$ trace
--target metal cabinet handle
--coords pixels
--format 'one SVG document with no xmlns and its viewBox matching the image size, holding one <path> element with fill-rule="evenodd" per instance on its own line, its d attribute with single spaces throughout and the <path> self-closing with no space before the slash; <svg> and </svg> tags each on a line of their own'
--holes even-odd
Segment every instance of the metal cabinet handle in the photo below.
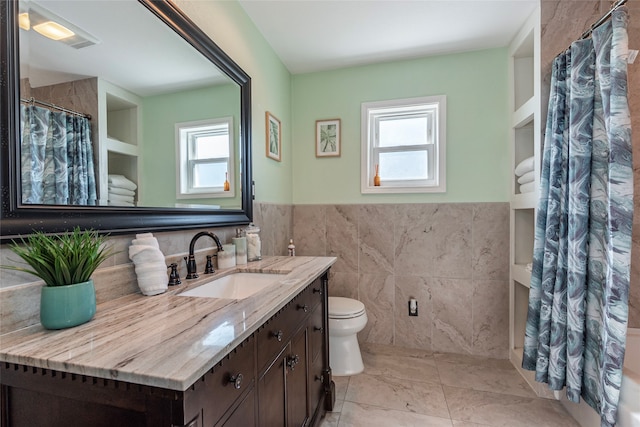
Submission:
<svg viewBox="0 0 640 427">
<path fill-rule="evenodd" d="M 278 342 L 282 342 L 284 334 L 282 330 L 279 330 L 275 332 L 272 332 L 272 336 L 276 338 Z"/>
<path fill-rule="evenodd" d="M 306 314 L 309 310 L 309 306 L 306 304 L 302 305 L 298 305 L 297 307 L 299 310 L 303 310 Z"/>
<path fill-rule="evenodd" d="M 292 370 L 294 370 L 296 365 L 300 362 L 298 354 L 293 356 L 290 356 L 287 360 L 287 367 L 288 367 Z"/>
<path fill-rule="evenodd" d="M 243 376 L 241 373 L 238 373 L 238 374 L 229 378 L 229 383 L 234 385 L 235 390 L 236 389 L 240 389 L 242 384 Z"/>
<path fill-rule="evenodd" d="M 317 381 L 321 381 L 320 382 L 324 383 L 324 376 L 322 375 L 318 376 L 317 374 L 315 377 L 316 382 Z"/>
<path fill-rule="evenodd" d="M 322 288 L 313 288 L 313 293 L 320 293 L 318 294 L 322 295 Z"/>
<path fill-rule="evenodd" d="M 324 329 L 323 327 L 319 327 L 315 326 L 314 329 L 314 331 L 322 333 L 323 331 L 324 333 Z"/>
</svg>

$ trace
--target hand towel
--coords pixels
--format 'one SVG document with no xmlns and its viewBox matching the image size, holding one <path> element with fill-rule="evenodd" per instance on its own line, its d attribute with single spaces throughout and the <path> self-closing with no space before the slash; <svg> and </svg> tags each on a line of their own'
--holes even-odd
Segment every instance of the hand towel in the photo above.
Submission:
<svg viewBox="0 0 640 427">
<path fill-rule="evenodd" d="M 168 288 L 168 280 L 166 262 L 164 256 L 157 246 L 152 245 L 157 240 L 153 237 L 144 237 L 140 239 L 133 239 L 142 242 L 151 244 L 133 244 L 129 246 L 129 258 L 133 261 L 139 287 L 142 293 L 147 296 L 156 295 L 165 292 Z"/>
<path fill-rule="evenodd" d="M 133 191 L 137 189 L 137 185 L 122 175 L 108 174 L 108 183 L 114 186 L 127 189 Z"/>
<path fill-rule="evenodd" d="M 525 184 L 531 182 L 533 182 L 535 178 L 535 174 L 534 171 L 532 171 L 525 173 L 525 174 L 518 178 L 517 182 L 520 184 Z"/>
<path fill-rule="evenodd" d="M 523 175 L 527 172 L 532 171 L 534 170 L 534 166 L 535 158 L 532 156 L 523 160 L 516 166 L 515 171 L 515 175 L 519 177 Z"/>
<path fill-rule="evenodd" d="M 148 238 L 150 237 L 146 237 L 142 238 L 132 239 L 132 245 L 151 246 L 159 249 L 159 245 L 157 239 L 154 237 Z"/>
<path fill-rule="evenodd" d="M 135 196 L 135 191 L 130 190 L 110 185 L 109 187 L 108 185 L 108 192 L 114 194 L 122 195 L 127 196 Z"/>
<path fill-rule="evenodd" d="M 530 183 L 522 184 L 520 186 L 520 193 L 526 193 L 533 192 L 535 183 L 533 182 L 528 182 Z"/>
<path fill-rule="evenodd" d="M 140 233 L 136 234 L 136 239 L 153 238 L 155 238 L 154 237 L 153 233 L 147 232 L 149 233 Z"/>
</svg>

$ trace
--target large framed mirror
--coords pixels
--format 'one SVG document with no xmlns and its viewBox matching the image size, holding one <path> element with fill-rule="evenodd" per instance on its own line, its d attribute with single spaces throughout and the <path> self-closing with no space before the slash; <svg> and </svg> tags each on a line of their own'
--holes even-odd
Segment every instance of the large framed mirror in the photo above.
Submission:
<svg viewBox="0 0 640 427">
<path fill-rule="evenodd" d="M 116 234 L 246 224 L 252 219 L 251 122 L 251 81 L 248 75 L 175 5 L 166 0 L 78 1 L 66 0 L 1 1 L 0 92 L 1 179 L 2 197 L 0 232 L 2 241 L 37 231 L 60 233 L 77 226 Z M 64 28 L 55 27 L 53 35 L 46 35 L 46 23 L 52 21 Z M 65 28 L 74 34 L 59 36 Z"/>
</svg>

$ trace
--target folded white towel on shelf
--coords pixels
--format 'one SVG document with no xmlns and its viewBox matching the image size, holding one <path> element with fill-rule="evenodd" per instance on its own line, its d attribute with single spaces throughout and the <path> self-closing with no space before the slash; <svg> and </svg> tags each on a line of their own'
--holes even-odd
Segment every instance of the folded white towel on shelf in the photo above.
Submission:
<svg viewBox="0 0 640 427">
<path fill-rule="evenodd" d="M 535 183 L 533 182 L 528 182 L 530 183 L 522 184 L 520 185 L 519 190 L 520 188 L 520 193 L 526 193 L 533 192 L 535 188 L 534 189 Z"/>
<path fill-rule="evenodd" d="M 517 182 L 520 184 L 525 184 L 531 182 L 533 182 L 535 178 L 535 172 L 533 171 L 529 171 L 531 172 L 527 172 L 518 178 Z"/>
<path fill-rule="evenodd" d="M 125 202 L 134 203 L 134 196 L 127 196 L 119 194 L 115 194 L 110 192 L 109 191 L 108 196 L 109 201 L 120 202 Z"/>
<path fill-rule="evenodd" d="M 129 258 L 133 261 L 139 287 L 142 293 L 147 296 L 156 295 L 165 292 L 168 288 L 168 278 L 165 258 L 158 247 L 157 240 L 151 233 L 136 235 L 141 237 L 134 239 L 129 247 Z"/>
<path fill-rule="evenodd" d="M 112 174 L 108 174 L 108 183 L 112 186 L 114 186 L 127 189 L 132 191 L 137 189 L 137 185 L 122 175 Z"/>
<path fill-rule="evenodd" d="M 119 187 L 110 185 L 109 187 L 108 185 L 108 192 L 114 194 L 122 195 L 127 196 L 135 196 L 135 191 L 124 188 Z"/>
<path fill-rule="evenodd" d="M 530 171 L 534 171 L 534 165 L 535 159 L 532 155 L 531 157 L 525 159 L 520 162 L 516 167 L 514 172 L 516 176 L 520 177 L 521 176 Z"/>
<path fill-rule="evenodd" d="M 108 201 L 108 205 L 111 206 L 118 206 L 135 207 L 135 203 L 134 202 L 124 201 Z"/>
</svg>

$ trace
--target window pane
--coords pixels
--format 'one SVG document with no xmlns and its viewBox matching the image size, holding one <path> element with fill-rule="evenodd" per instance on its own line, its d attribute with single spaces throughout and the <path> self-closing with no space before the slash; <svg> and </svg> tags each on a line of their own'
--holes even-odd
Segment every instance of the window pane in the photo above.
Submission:
<svg viewBox="0 0 640 427">
<path fill-rule="evenodd" d="M 426 150 L 399 152 L 385 153 L 380 153 L 379 156 L 380 165 L 379 174 L 382 180 L 416 180 L 420 179 L 424 180 L 428 179 L 428 154 Z"/>
<path fill-rule="evenodd" d="M 199 136 L 195 138 L 195 159 L 220 158 L 229 157 L 229 140 L 228 135 L 208 135 L 204 136 Z"/>
<path fill-rule="evenodd" d="M 427 130 L 428 122 L 427 117 L 421 117 L 397 118 L 384 118 L 379 121 L 379 147 L 385 147 L 404 145 L 416 145 L 427 144 Z"/>
<path fill-rule="evenodd" d="M 214 187 L 222 187 L 225 180 L 225 172 L 227 172 L 227 163 L 200 163 L 194 165 L 193 188 Z"/>
</svg>

